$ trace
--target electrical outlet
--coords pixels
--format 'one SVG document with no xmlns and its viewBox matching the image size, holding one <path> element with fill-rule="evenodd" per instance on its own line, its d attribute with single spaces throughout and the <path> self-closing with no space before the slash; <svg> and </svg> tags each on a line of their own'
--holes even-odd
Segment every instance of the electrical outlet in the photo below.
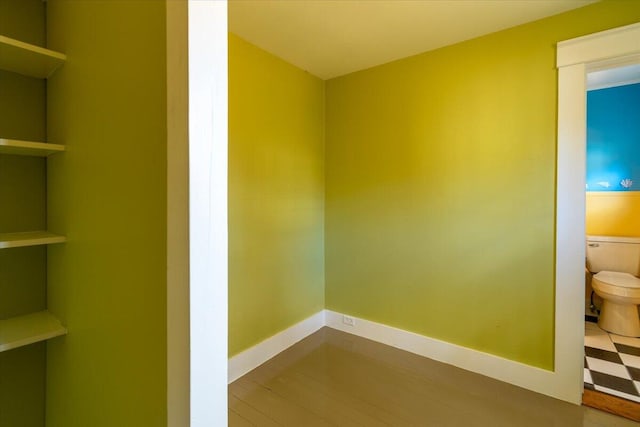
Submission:
<svg viewBox="0 0 640 427">
<path fill-rule="evenodd" d="M 355 320 L 353 317 L 345 315 L 343 315 L 343 323 L 346 325 L 351 326 L 355 326 Z"/>
</svg>

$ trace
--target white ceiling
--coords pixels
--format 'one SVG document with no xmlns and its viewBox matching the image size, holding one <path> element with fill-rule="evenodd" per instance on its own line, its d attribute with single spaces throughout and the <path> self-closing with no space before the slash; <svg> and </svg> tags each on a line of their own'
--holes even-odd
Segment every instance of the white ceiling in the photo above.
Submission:
<svg viewBox="0 0 640 427">
<path fill-rule="evenodd" d="M 328 79 L 487 34 L 590 4 L 597 0 L 230 0 L 228 4 L 229 30 L 255 45 L 323 79 Z"/>
<path fill-rule="evenodd" d="M 631 64 L 633 65 L 624 66 L 616 68 L 594 71 L 587 74 L 587 86 L 588 90 L 594 90 L 632 84 L 640 83 L 640 64 Z"/>
</svg>

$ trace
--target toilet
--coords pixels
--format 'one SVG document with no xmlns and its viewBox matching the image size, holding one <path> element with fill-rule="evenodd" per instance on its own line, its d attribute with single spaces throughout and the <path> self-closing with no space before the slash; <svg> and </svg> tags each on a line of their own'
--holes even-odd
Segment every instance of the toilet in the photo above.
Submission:
<svg viewBox="0 0 640 427">
<path fill-rule="evenodd" d="M 640 337 L 640 317 L 638 311 L 638 305 L 640 305 L 640 278 L 636 277 L 640 274 L 640 238 L 600 236 L 587 236 L 586 254 L 587 258 L 587 266 L 590 272 L 594 273 L 591 283 L 594 292 L 603 299 L 598 325 L 603 330 L 619 335 L 634 337 Z"/>
</svg>

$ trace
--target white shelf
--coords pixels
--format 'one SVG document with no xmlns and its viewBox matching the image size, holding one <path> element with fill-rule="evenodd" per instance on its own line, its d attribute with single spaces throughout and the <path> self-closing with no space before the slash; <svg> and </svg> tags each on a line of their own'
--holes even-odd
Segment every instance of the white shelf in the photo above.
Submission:
<svg viewBox="0 0 640 427">
<path fill-rule="evenodd" d="M 44 231 L 36 231 L 32 232 L 4 233 L 0 233 L 0 249 L 28 246 L 44 245 L 49 244 L 61 243 L 66 241 L 66 237 L 48 232 Z"/>
<path fill-rule="evenodd" d="M 22 155 L 27 156 L 34 156 L 45 157 L 65 150 L 65 145 L 37 142 L 25 141 L 0 138 L 0 154 Z"/>
<path fill-rule="evenodd" d="M 0 69 L 32 77 L 41 78 L 48 78 L 66 59 L 66 55 L 38 46 L 26 43 L 0 35 Z"/>
<path fill-rule="evenodd" d="M 45 310 L 30 314 L 11 318 L 4 320 L 0 320 L 0 352 L 42 341 L 55 337 L 66 334 L 67 330 L 62 325 L 58 319 Z"/>
</svg>

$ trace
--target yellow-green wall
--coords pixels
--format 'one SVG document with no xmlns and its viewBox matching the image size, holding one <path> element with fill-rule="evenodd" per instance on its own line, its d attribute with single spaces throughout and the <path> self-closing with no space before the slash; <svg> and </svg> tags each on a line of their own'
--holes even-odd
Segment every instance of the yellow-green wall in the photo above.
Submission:
<svg viewBox="0 0 640 427">
<path fill-rule="evenodd" d="M 233 355 L 264 340 L 324 308 L 324 205 L 324 82 L 231 34 L 229 38 L 229 354 Z"/>
<path fill-rule="evenodd" d="M 640 192 L 586 192 L 586 229 L 587 235 L 640 237 Z"/>
<path fill-rule="evenodd" d="M 67 53 L 68 61 L 48 82 L 48 137 L 50 141 L 66 144 L 67 151 L 50 158 L 48 168 L 48 221 L 50 229 L 67 235 L 68 243 L 49 247 L 48 271 L 49 281 L 48 306 L 68 327 L 69 335 L 48 342 L 47 361 L 47 427 L 167 426 L 166 333 L 166 161 L 167 157 L 165 5 L 164 1 L 95 1 L 49 0 L 47 4 L 47 33 L 49 47 Z"/>
<path fill-rule="evenodd" d="M 555 62 L 555 42 L 640 20 L 640 2 L 609 1 L 328 81 L 326 104 L 326 307 L 546 369 L 553 369 L 554 299 L 554 216 L 557 88 Z"/>
<path fill-rule="evenodd" d="M 45 388 L 46 348 L 43 342 L 0 353 L 0 426 L 40 427 L 44 425 L 45 409 Z M 0 233 L 38 230 L 46 228 L 46 168 L 44 159 L 20 156 L 0 155 Z M 27 247 L 0 250 L 0 320 L 41 310 L 46 307 L 46 249 L 42 247 Z M 46 85 L 44 81 L 0 70 L 0 138 L 44 141 L 46 137 Z M 1 0 L 0 5 L 0 34 L 40 46 L 45 46 L 45 4 L 40 0 Z"/>
</svg>

